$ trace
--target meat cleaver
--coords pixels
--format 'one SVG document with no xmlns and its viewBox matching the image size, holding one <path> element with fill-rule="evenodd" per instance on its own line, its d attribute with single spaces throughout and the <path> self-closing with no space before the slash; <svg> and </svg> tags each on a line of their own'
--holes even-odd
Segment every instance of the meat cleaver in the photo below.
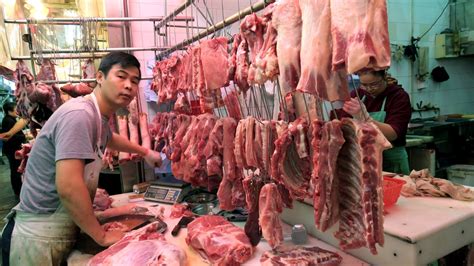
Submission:
<svg viewBox="0 0 474 266">
<path fill-rule="evenodd" d="M 189 217 L 183 216 L 173 229 L 171 233 L 173 237 L 174 236 L 177 236 L 181 228 L 185 228 L 188 224 L 194 220 L 194 217 Z"/>
</svg>

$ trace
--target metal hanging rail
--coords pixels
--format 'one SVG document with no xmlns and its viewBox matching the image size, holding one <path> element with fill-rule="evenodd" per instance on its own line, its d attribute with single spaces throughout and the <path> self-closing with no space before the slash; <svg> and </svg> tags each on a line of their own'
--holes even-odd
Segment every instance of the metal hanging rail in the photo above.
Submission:
<svg viewBox="0 0 474 266">
<path fill-rule="evenodd" d="M 76 79 L 72 80 L 38 80 L 34 82 L 40 82 L 46 84 L 50 84 L 67 83 L 72 83 L 89 82 L 94 82 L 97 80 L 95 79 Z M 151 80 L 154 78 L 152 77 L 143 77 L 139 80 Z"/>
<path fill-rule="evenodd" d="M 119 47 L 117 48 L 111 48 L 97 49 L 83 50 L 67 49 L 49 50 L 51 49 L 38 51 L 36 50 L 32 50 L 31 53 L 36 54 L 51 54 L 72 53 L 89 53 L 100 52 L 131 51 L 131 52 L 138 51 L 152 51 L 165 50 L 170 48 L 164 47 Z"/>
<path fill-rule="evenodd" d="M 192 26 L 184 25 L 170 24 L 165 25 L 168 27 L 181 28 L 196 29 L 207 29 L 207 27 Z"/>
<path fill-rule="evenodd" d="M 4 23 L 23 24 L 62 24 L 60 25 L 69 24 L 79 24 L 85 22 L 119 22 L 142 21 L 163 21 L 168 18 L 167 22 L 172 20 L 177 21 L 193 21 L 194 18 L 187 16 L 176 16 L 176 15 L 170 18 L 162 16 L 143 18 L 130 17 L 114 18 L 96 18 L 98 17 L 90 18 L 85 17 L 83 18 L 57 18 L 35 19 L 30 18 L 26 19 L 4 19 Z"/>
<path fill-rule="evenodd" d="M 155 30 L 157 30 L 162 27 L 166 25 L 169 21 L 176 20 L 175 18 L 177 18 L 181 16 L 176 16 L 180 13 L 187 7 L 194 3 L 194 0 L 186 0 L 185 3 L 184 3 L 178 7 L 170 14 L 165 17 L 159 22 L 155 25 Z"/>
<path fill-rule="evenodd" d="M 22 60 L 41 59 L 39 58 L 46 59 L 60 60 L 79 59 L 92 59 L 101 58 L 107 54 L 108 53 L 102 52 L 88 52 L 90 53 L 76 54 L 72 54 L 62 55 L 58 54 L 52 55 L 45 55 L 41 56 L 35 55 L 33 57 L 27 56 L 23 56 L 11 57 L 11 60 Z"/>
<path fill-rule="evenodd" d="M 189 39 L 181 42 L 158 54 L 157 57 L 161 58 L 194 42 L 216 32 L 217 31 L 238 21 L 242 18 L 249 14 L 254 13 L 263 9 L 268 5 L 276 1 L 274 0 L 264 0 L 250 6 L 243 10 L 215 24 L 200 32 L 196 35 Z"/>
<path fill-rule="evenodd" d="M 30 56 L 11 56 L 11 60 L 32 60 L 40 58 L 37 54 L 41 54 L 41 58 L 65 60 L 66 59 L 78 59 L 99 58 L 103 57 L 106 53 L 114 51 L 123 51 L 127 52 L 142 51 L 160 51 L 168 49 L 170 47 L 144 47 L 134 48 L 128 47 L 108 48 L 84 50 L 63 49 L 55 50 L 43 50 L 39 51 L 34 49 L 30 43 Z M 154 23 L 164 21 L 168 22 L 171 21 L 179 22 L 177 21 L 187 22 L 194 21 L 194 18 L 190 16 L 177 16 L 178 12 L 168 16 L 160 16 L 143 18 L 131 17 L 109 18 L 99 18 L 95 17 L 83 18 L 57 18 L 35 19 L 27 18 L 29 19 L 4 19 L 4 23 L 35 25 L 35 24 L 64 25 L 68 24 L 75 25 L 82 25 L 82 23 L 91 22 L 121 22 L 144 21 L 149 21 Z M 72 56 L 59 55 L 62 54 L 76 54 Z M 43 54 L 55 54 L 52 56 L 43 56 Z M 175 25 L 167 25 L 167 27 L 174 27 Z M 31 34 L 28 28 L 28 34 Z M 180 25 L 176 25 L 177 27 L 181 27 Z"/>
<path fill-rule="evenodd" d="M 81 51 L 69 49 L 67 50 L 51 50 L 35 51 L 31 51 L 32 56 L 17 56 L 11 57 L 11 60 L 20 60 L 45 59 L 63 60 L 76 59 L 92 59 L 101 58 L 109 52 L 116 51 L 153 51 L 166 50 L 166 47 L 160 47 L 138 48 L 112 48 L 100 49 L 88 51 Z"/>
</svg>

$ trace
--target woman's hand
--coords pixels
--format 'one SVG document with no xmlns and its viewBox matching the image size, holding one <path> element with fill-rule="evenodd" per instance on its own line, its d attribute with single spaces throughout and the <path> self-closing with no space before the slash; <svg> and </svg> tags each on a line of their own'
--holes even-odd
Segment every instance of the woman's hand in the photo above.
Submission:
<svg viewBox="0 0 474 266">
<path fill-rule="evenodd" d="M 372 119 L 370 117 L 363 102 L 361 101 L 356 97 L 357 98 L 352 98 L 344 103 L 343 110 L 347 113 L 351 115 L 356 119 L 362 121 L 368 121 Z"/>
<path fill-rule="evenodd" d="M 12 136 L 13 135 L 9 132 L 3 132 L 5 133 L 0 133 L 0 139 L 6 141 L 8 141 Z"/>
<path fill-rule="evenodd" d="M 0 139 L 7 141 L 14 135 L 20 131 L 28 124 L 28 120 L 26 119 L 20 118 L 10 130 L 6 132 L 0 134 Z"/>
</svg>

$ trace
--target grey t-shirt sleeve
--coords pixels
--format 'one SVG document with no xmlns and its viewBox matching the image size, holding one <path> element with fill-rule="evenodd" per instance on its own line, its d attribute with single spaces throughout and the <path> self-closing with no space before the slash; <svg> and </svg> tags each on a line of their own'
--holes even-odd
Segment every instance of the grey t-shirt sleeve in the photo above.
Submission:
<svg viewBox="0 0 474 266">
<path fill-rule="evenodd" d="M 67 159 L 83 159 L 87 162 L 95 158 L 95 154 L 94 150 L 95 144 L 94 140 L 96 135 L 97 127 L 95 118 L 85 110 L 74 110 L 65 114 L 62 119 L 58 122 L 53 134 L 54 134 L 53 138 L 55 142 L 55 146 L 56 156 L 55 161 Z"/>
</svg>

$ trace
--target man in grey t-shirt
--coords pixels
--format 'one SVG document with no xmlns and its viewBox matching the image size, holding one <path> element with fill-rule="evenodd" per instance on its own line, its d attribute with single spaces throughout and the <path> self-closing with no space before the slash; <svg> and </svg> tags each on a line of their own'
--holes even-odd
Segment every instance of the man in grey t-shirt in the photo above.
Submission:
<svg viewBox="0 0 474 266">
<path fill-rule="evenodd" d="M 101 165 L 100 155 L 106 147 L 119 151 L 136 153 L 143 157 L 148 164 L 158 167 L 161 163 L 161 156 L 156 152 L 133 143 L 123 137 L 111 132 L 108 125 L 108 119 L 119 108 L 126 107 L 137 94 L 140 77 L 140 65 L 135 56 L 120 52 L 112 52 L 102 59 L 97 76 L 98 85 L 92 94 L 68 101 L 53 113 L 40 132 L 32 148 L 26 168 L 24 184 L 20 196 L 21 203 L 15 208 L 14 222 L 10 219 L 9 225 L 14 224 L 11 236 L 10 265 L 58 265 L 65 260 L 74 243 L 78 227 L 102 246 L 109 246 L 123 237 L 123 233 L 116 231 L 105 232 L 94 215 L 92 201 L 97 184 L 97 180 Z M 4 230 L 1 241 L 5 243 L 6 235 Z"/>
</svg>

